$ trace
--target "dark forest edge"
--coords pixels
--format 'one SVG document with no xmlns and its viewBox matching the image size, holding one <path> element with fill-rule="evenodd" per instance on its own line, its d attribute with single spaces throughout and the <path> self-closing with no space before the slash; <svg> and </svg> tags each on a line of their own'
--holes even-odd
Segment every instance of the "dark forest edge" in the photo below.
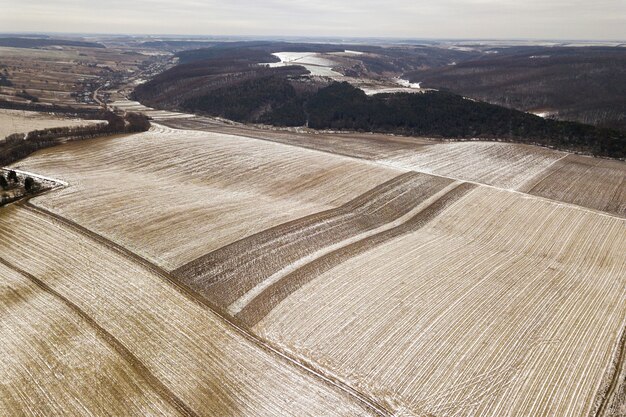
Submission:
<svg viewBox="0 0 626 417">
<path fill-rule="evenodd" d="M 307 101 L 305 109 L 308 115 L 308 126 L 317 129 L 343 129 L 428 137 L 458 139 L 477 139 L 500 140 L 545 146 L 553 148 L 605 157 L 626 158 L 626 133 L 579 123 L 553 120 L 483 102 L 469 100 L 452 93 L 431 91 L 420 94 L 401 93 L 370 96 L 346 83 L 336 83 L 321 90 Z"/>
<path fill-rule="evenodd" d="M 528 47 L 495 49 L 492 54 L 440 67 L 422 68 L 405 73 L 404 77 L 414 82 L 420 82 L 423 87 L 450 91 L 464 96 L 518 110 L 545 113 L 561 120 L 568 120 L 626 131 L 626 47 Z"/>
</svg>

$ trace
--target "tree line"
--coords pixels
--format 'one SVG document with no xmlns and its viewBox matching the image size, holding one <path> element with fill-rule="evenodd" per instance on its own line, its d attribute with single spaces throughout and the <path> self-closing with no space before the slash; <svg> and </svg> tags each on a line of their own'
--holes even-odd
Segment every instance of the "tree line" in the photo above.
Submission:
<svg viewBox="0 0 626 417">
<path fill-rule="evenodd" d="M 0 165 L 7 165 L 25 157 L 37 150 L 57 145 L 62 139 L 77 140 L 87 139 L 110 134 L 140 132 L 150 129 L 150 123 L 147 117 L 138 113 L 128 113 L 121 115 L 111 112 L 101 112 L 99 118 L 107 122 L 94 125 L 73 127 L 57 127 L 32 131 L 26 134 L 13 134 L 0 141 Z"/>
<path fill-rule="evenodd" d="M 614 158 L 626 158 L 626 133 L 615 130 L 600 128 L 575 122 L 569 122 L 546 119 L 530 114 L 486 103 L 469 100 L 455 94 L 433 91 L 420 94 L 403 93 L 368 96 L 360 90 L 346 83 L 337 83 L 321 90 L 306 103 L 310 127 L 318 129 L 342 129 L 445 138 L 506 140 L 521 143 L 537 144 L 554 148 Z"/>
</svg>

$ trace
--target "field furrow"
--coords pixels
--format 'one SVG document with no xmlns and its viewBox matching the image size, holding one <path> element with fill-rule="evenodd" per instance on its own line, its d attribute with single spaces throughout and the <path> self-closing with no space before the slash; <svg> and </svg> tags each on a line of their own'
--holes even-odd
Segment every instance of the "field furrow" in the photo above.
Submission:
<svg viewBox="0 0 626 417">
<path fill-rule="evenodd" d="M 241 240 L 212 252 L 172 272 L 187 286 L 218 305 L 227 307 L 260 283 L 287 266 L 323 248 L 330 246 L 348 238 L 378 227 L 404 215 L 427 198 L 452 182 L 447 179 L 409 172 L 384 183 L 337 208 L 325 211 L 274 227 Z"/>
<path fill-rule="evenodd" d="M 305 358 L 401 414 L 448 416 L 583 416 L 593 412 L 598 393 L 606 392 L 606 378 L 613 376 L 622 328 L 626 322 L 626 224 L 624 220 L 487 187 L 476 187 L 421 228 L 402 234 L 338 263 L 309 267 L 316 279 L 307 281 L 260 313 L 260 322 L 251 315 L 252 330 L 291 353 Z"/>
<path fill-rule="evenodd" d="M 2 379 L 0 386 L 0 410 L 3 415 L 138 415 L 179 415 L 178 406 L 166 400 L 132 363 L 96 328 L 64 301 L 35 282 L 26 275 L 17 271 L 0 258 L 0 339 L 0 372 Z"/>
<path fill-rule="evenodd" d="M 325 272 L 353 257 L 365 252 L 385 242 L 403 234 L 412 232 L 419 229 L 432 220 L 447 207 L 475 187 L 474 185 L 465 183 L 454 187 L 441 196 L 437 196 L 434 201 L 426 201 L 427 205 L 397 226 L 379 232 L 348 244 L 321 256 L 287 274 L 279 280 L 266 288 L 237 312 L 236 317 L 248 326 L 253 326 L 265 317 L 270 311 L 291 294 L 306 284 Z"/>
<path fill-rule="evenodd" d="M 264 350 L 234 332 L 207 308 L 187 298 L 161 277 L 135 261 L 50 217 L 35 211 L 14 206 L 4 208 L 0 221 L 0 232 L 5 238 L 0 241 L 2 257 L 42 282 L 82 311 L 117 340 L 165 386 L 195 413 L 202 415 L 274 415 L 284 413 L 292 415 L 363 415 L 371 412 L 352 397 Z M 30 366 L 30 360 L 14 362 L 13 367 Z M 88 368 L 79 371 L 81 376 L 88 377 L 94 370 Z M 14 395 L 19 386 L 5 387 Z"/>
</svg>

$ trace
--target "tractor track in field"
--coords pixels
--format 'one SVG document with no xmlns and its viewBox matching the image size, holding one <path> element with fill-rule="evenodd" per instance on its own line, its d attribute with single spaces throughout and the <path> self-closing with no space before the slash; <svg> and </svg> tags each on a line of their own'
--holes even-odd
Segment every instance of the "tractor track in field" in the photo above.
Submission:
<svg viewBox="0 0 626 417">
<path fill-rule="evenodd" d="M 172 275 L 200 295 L 216 305 L 226 308 L 239 300 L 255 288 L 298 262 L 302 262 L 321 251 L 327 250 L 345 240 L 378 228 L 390 223 L 407 214 L 444 187 L 450 185 L 451 181 L 412 172 L 408 172 L 397 176 L 369 190 L 337 208 L 327 210 L 286 222 L 233 242 L 198 258 L 172 271 Z"/>
<path fill-rule="evenodd" d="M 384 406 L 371 398 L 340 380 L 325 374 L 310 363 L 294 357 L 287 353 L 273 346 L 245 328 L 244 325 L 225 315 L 218 308 L 186 286 L 180 284 L 170 273 L 159 266 L 99 234 L 90 230 L 71 220 L 33 204 L 28 199 L 16 203 L 26 209 L 41 215 L 70 228 L 83 235 L 98 242 L 104 246 L 137 263 L 162 278 L 186 298 L 208 310 L 239 334 L 260 348 L 325 383 L 334 387 L 365 406 L 371 411 L 380 416 L 390 417 L 394 414 Z M 52 292 L 55 296 L 59 297 L 72 308 L 80 312 L 81 316 L 94 325 L 100 327 L 97 323 L 75 305 L 58 293 Z M 156 382 L 169 392 L 169 389 L 154 376 Z M 124 350 L 134 357 L 120 342 L 114 341 Z M 194 412 L 190 410 L 192 414 L 185 414 L 195 416 Z M 139 365 L 143 365 L 135 358 Z M 39 282 L 48 288 L 43 282 Z M 107 334 L 106 330 L 101 330 Z M 186 406 L 181 402 L 181 406 Z"/>
<path fill-rule="evenodd" d="M 1 257 L 0 258 L 0 263 L 13 270 L 28 279 L 36 285 L 42 290 L 58 299 L 75 313 L 91 327 L 95 330 L 96 334 L 100 337 L 116 352 L 126 361 L 133 370 L 145 380 L 151 388 L 169 404 L 179 411 L 182 416 L 196 417 L 200 416 L 195 412 L 152 373 L 146 365 L 142 362 L 114 336 L 100 325 L 90 316 L 78 306 L 38 278 Z"/>
<path fill-rule="evenodd" d="M 279 280 L 269 285 L 238 312 L 235 317 L 250 327 L 254 326 L 266 316 L 279 303 L 304 285 L 334 267 L 373 248 L 400 236 L 419 230 L 431 221 L 451 204 L 457 201 L 477 186 L 466 183 L 454 183 L 439 191 L 442 195 L 433 194 L 434 201 L 426 200 L 423 206 L 415 213 L 410 212 L 408 218 L 400 220 L 398 224 L 391 222 L 369 234 L 365 233 L 352 239 L 348 239 L 341 245 L 304 264 L 297 266 Z"/>
</svg>

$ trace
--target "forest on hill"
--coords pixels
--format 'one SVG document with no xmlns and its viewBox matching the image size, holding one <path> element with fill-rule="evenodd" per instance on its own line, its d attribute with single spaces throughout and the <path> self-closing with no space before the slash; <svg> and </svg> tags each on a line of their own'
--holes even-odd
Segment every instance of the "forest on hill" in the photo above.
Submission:
<svg viewBox="0 0 626 417">
<path fill-rule="evenodd" d="M 453 139 L 484 139 L 536 144 L 566 150 L 616 158 L 626 158 L 626 132 L 574 122 L 546 119 L 524 112 L 505 107 L 465 98 L 452 92 L 435 91 L 419 94 L 396 93 L 368 96 L 361 90 L 347 83 L 334 82 L 328 79 L 307 77 L 308 72 L 301 66 L 270 68 L 257 64 L 275 60 L 266 44 L 252 45 L 245 43 L 246 47 L 228 46 L 179 52 L 181 64 L 166 71 L 136 89 L 133 96 L 143 103 L 153 107 L 222 117 L 241 122 L 260 123 L 281 126 L 306 126 L 317 129 L 348 130 Z"/>
<path fill-rule="evenodd" d="M 472 98 L 524 111 L 535 111 L 549 114 L 561 120 L 572 120 L 604 127 L 626 130 L 626 47 L 515 47 L 494 49 L 487 55 L 441 67 L 422 68 L 405 73 L 405 77 L 414 82 L 421 82 L 424 87 L 446 90 Z"/>
</svg>

